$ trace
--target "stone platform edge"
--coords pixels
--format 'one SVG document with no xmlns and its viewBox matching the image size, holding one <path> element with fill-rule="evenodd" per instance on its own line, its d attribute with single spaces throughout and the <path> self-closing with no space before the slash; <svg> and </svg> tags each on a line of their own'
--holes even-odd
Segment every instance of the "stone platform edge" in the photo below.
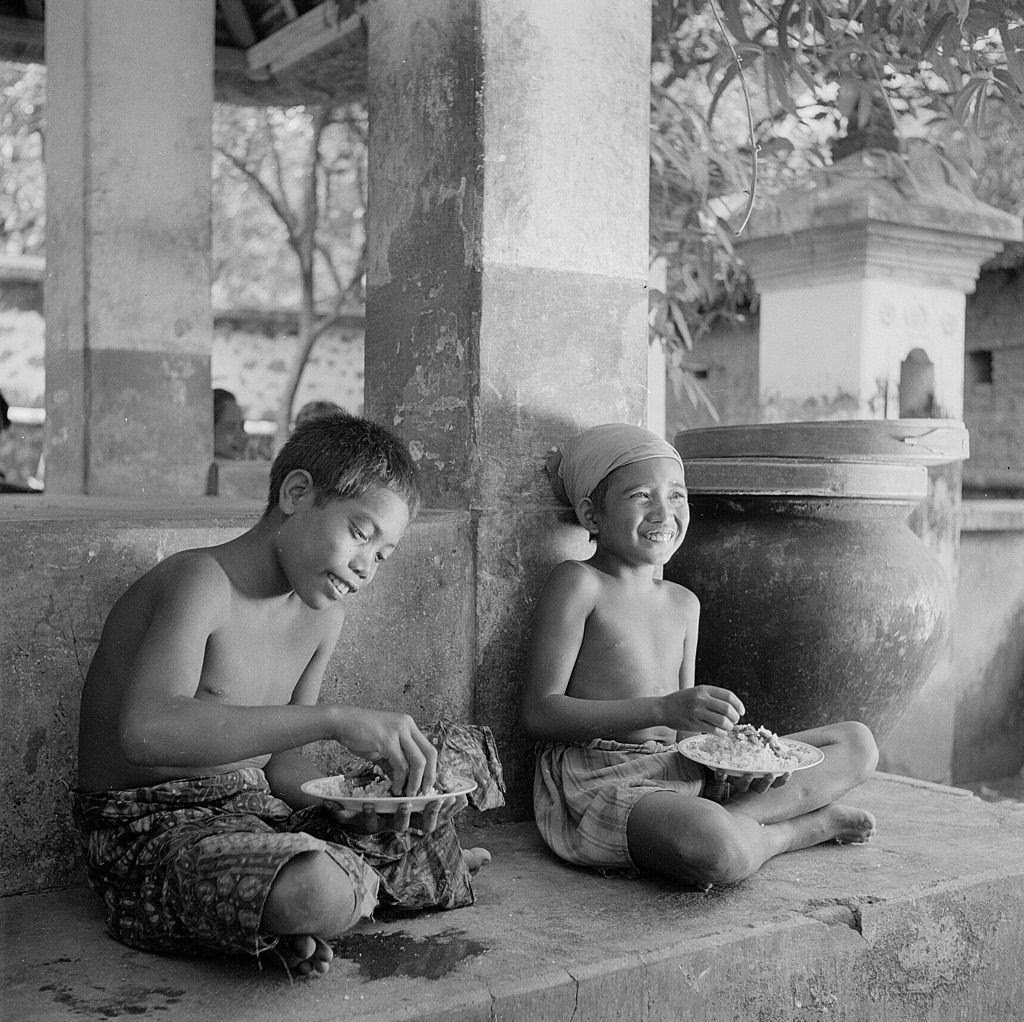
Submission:
<svg viewBox="0 0 1024 1022">
<path fill-rule="evenodd" d="M 87 888 L 0 899 L 3 921 L 0 969 L 5 1010 L 21 1022 L 48 1022 L 128 1016 L 182 1022 L 386 1020 L 390 1022 L 605 1022 L 721 1022 L 727 1020 L 885 1022 L 1000 1022 L 1018 1019 L 1024 992 L 1024 806 L 980 801 L 964 789 L 883 774 L 866 783 L 848 799 L 869 808 L 879 820 L 879 834 L 866 846 L 824 845 L 778 857 L 743 884 L 703 894 L 659 879 L 608 879 L 555 861 L 529 822 L 465 829 L 464 842 L 490 846 L 495 858 L 478 879 L 476 904 L 453 912 L 384 916 L 365 922 L 339 940 L 334 970 L 320 981 L 295 981 L 246 961 L 157 957 L 122 947 L 103 934 L 98 899 Z"/>
</svg>

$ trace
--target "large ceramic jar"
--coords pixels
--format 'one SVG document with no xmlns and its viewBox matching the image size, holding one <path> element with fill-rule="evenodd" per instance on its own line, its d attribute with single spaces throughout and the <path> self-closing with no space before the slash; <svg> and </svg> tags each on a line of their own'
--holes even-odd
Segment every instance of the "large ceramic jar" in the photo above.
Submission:
<svg viewBox="0 0 1024 1022">
<path fill-rule="evenodd" d="M 692 520 L 684 544 L 665 569 L 665 576 L 693 590 L 702 602 L 696 683 L 728 687 L 744 701 L 748 722 L 785 733 L 838 720 L 862 720 L 883 740 L 937 661 L 948 636 L 952 593 L 952 577 L 906 523 L 911 510 L 928 495 L 928 466 L 965 458 L 968 438 L 962 423 L 946 420 L 855 420 L 724 427 L 683 431 L 674 442 L 686 465 Z"/>
</svg>

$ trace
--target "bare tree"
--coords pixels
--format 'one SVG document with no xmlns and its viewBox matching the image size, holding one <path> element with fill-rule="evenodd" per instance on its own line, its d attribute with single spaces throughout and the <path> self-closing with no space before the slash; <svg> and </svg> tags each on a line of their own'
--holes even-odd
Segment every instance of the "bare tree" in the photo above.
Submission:
<svg viewBox="0 0 1024 1022">
<path fill-rule="evenodd" d="M 298 354 L 291 367 L 278 410 L 279 436 L 288 432 L 299 385 L 317 340 L 339 323 L 348 306 L 361 303 L 367 250 L 360 220 L 365 203 L 365 165 L 366 137 L 361 108 L 353 106 L 315 106 L 285 110 L 236 108 L 219 113 L 215 156 L 224 163 L 214 173 L 225 172 L 246 185 L 282 230 L 286 249 L 291 254 L 298 304 Z M 266 259 L 259 277 L 265 281 L 273 265 L 274 233 L 256 228 L 261 250 Z"/>
</svg>

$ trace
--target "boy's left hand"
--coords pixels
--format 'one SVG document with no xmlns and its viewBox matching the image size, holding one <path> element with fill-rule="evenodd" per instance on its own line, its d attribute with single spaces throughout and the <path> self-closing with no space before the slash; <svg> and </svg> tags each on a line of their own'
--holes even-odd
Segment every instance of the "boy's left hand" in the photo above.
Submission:
<svg viewBox="0 0 1024 1022">
<path fill-rule="evenodd" d="M 336 805 L 330 805 L 329 810 L 336 823 L 346 829 L 361 834 L 374 834 L 384 832 L 402 832 L 410 830 L 429 835 L 439 826 L 449 821 L 457 811 L 468 804 L 464 796 L 452 799 L 435 799 L 425 804 L 421 810 L 413 812 L 410 803 L 401 804 L 395 813 L 378 813 L 373 803 L 366 803 L 361 810 L 346 810 Z"/>
<path fill-rule="evenodd" d="M 722 770 L 715 770 L 714 775 L 716 781 L 728 781 L 730 786 L 730 797 L 749 791 L 761 794 L 770 788 L 784 785 L 791 777 L 792 773 L 786 773 L 773 775 L 757 776 L 749 774 L 731 774 Z"/>
</svg>

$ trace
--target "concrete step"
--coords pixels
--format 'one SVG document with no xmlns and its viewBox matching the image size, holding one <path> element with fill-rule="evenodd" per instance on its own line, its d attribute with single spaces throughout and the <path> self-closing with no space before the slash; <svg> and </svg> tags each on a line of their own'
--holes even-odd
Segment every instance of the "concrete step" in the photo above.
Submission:
<svg viewBox="0 0 1024 1022">
<path fill-rule="evenodd" d="M 479 877 L 476 904 L 463 910 L 368 921 L 343 939 L 330 976 L 297 981 L 246 960 L 203 960 L 161 957 L 135 952 L 112 941 L 102 930 L 98 898 L 85 888 L 2 899 L 2 1018 L 14 1022 L 137 1018 L 173 1022 L 333 1022 L 343 1020 L 429 1020 L 433 1022 L 660 1020 L 679 1022 L 852 1020 L 874 1022 L 1020 1019 L 1024 994 L 1024 806 L 1015 802 L 986 803 L 966 791 L 880 774 L 849 799 L 875 812 L 880 830 L 868 846 L 822 846 L 776 858 L 746 883 L 701 894 L 660 880 L 610 880 L 559 863 L 543 848 L 531 823 L 467 830 L 463 843 L 490 846 L 495 858 Z"/>
</svg>

